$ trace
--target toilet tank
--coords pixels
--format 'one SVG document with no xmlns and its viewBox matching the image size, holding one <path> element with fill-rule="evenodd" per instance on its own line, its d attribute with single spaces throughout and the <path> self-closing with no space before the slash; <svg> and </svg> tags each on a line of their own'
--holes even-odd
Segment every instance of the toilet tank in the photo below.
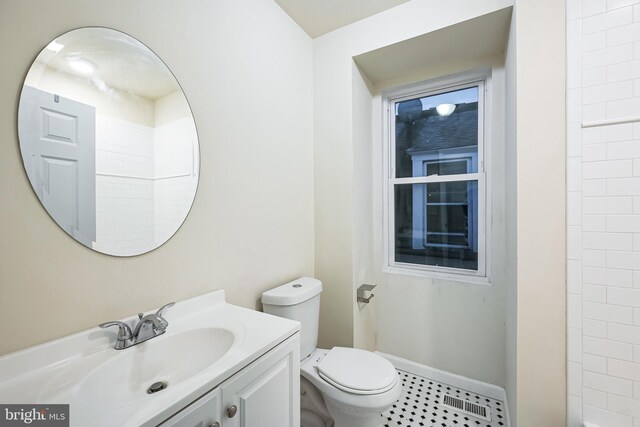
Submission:
<svg viewBox="0 0 640 427">
<path fill-rule="evenodd" d="M 262 294 L 263 311 L 266 313 L 298 321 L 301 323 L 301 360 L 305 359 L 316 349 L 317 343 L 319 314 L 320 298 L 320 294 L 322 290 L 322 284 L 319 280 L 308 277 L 303 277 L 290 282 L 267 291 Z"/>
</svg>

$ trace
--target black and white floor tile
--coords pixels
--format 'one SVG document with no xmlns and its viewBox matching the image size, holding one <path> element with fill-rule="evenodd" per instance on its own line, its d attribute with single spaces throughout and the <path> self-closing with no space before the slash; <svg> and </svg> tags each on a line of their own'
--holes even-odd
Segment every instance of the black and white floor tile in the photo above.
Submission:
<svg viewBox="0 0 640 427">
<path fill-rule="evenodd" d="M 504 406 L 502 401 L 483 396 L 470 391 L 458 388 L 407 372 L 398 370 L 403 386 L 403 391 L 398 401 L 387 411 L 381 414 L 381 427 L 395 427 L 399 426 L 418 427 L 423 426 L 436 427 L 508 427 Z M 491 414 L 491 422 L 455 410 L 441 405 L 443 394 L 447 394 L 488 407 Z"/>
</svg>

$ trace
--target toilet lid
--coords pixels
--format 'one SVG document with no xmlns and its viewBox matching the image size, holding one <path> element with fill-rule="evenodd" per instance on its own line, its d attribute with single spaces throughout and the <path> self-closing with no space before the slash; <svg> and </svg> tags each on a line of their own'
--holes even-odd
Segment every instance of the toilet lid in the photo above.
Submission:
<svg viewBox="0 0 640 427">
<path fill-rule="evenodd" d="M 325 380 L 341 390 L 356 394 L 373 394 L 382 393 L 390 389 L 396 384 L 398 377 L 396 370 L 390 362 L 384 358 L 371 352 L 358 349 L 338 347 L 333 347 L 317 365 L 318 374 Z"/>
</svg>

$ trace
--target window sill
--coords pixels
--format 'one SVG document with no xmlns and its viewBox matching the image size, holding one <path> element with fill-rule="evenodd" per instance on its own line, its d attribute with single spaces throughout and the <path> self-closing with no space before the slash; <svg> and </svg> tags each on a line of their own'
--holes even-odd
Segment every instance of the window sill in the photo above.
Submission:
<svg viewBox="0 0 640 427">
<path fill-rule="evenodd" d="M 442 281 L 479 285 L 492 286 L 491 279 L 487 276 L 479 276 L 468 274 L 460 274 L 444 272 L 440 272 L 415 268 L 392 266 L 387 266 L 383 268 L 383 273 L 427 278 Z"/>
</svg>

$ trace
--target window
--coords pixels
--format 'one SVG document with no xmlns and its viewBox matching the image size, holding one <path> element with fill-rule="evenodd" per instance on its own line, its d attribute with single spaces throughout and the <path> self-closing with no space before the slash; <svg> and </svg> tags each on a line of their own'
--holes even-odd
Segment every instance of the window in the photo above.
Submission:
<svg viewBox="0 0 640 427">
<path fill-rule="evenodd" d="M 486 216 L 484 154 L 485 79 L 391 95 L 387 98 L 389 115 L 389 134 L 388 138 L 386 208 L 388 267 L 418 272 L 486 277 Z"/>
</svg>

